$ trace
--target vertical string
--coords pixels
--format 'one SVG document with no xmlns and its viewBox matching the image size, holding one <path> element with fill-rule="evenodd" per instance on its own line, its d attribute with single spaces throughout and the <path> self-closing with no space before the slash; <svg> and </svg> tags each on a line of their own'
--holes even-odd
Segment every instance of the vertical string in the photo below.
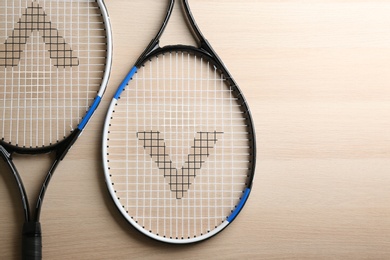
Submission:
<svg viewBox="0 0 390 260">
<path fill-rule="evenodd" d="M 179 71 L 178 52 L 175 52 L 175 67 L 174 65 L 175 71 L 175 98 L 173 102 L 171 103 L 174 103 L 174 128 L 171 130 L 174 130 L 175 148 L 174 146 L 175 155 L 178 155 L 178 149 L 179 145 L 178 141 L 179 137 L 178 128 L 179 130 L 178 115 L 178 108 L 177 110 L 178 103 L 179 81 Z M 176 162 L 176 170 L 177 168 L 175 179 L 174 183 L 175 181 L 176 197 L 178 194 L 176 193 L 180 192 L 178 189 L 179 184 L 178 183 L 179 177 L 180 179 L 179 173 L 178 164 L 177 164 L 179 156 L 175 156 L 174 162 Z M 176 209 L 175 215 L 176 223 L 176 237 L 179 237 L 179 227 L 178 229 L 179 221 L 179 212 L 178 201 L 176 198 L 175 202 L 176 204 L 175 211 Z"/>
<path fill-rule="evenodd" d="M 56 79 L 56 123 L 57 127 L 56 128 L 56 139 L 58 142 L 60 134 L 59 130 L 60 122 L 60 115 L 59 117 L 60 111 L 60 105 L 59 107 L 60 101 L 60 87 L 59 83 L 60 77 L 58 69 L 57 68 Z M 59 17 L 59 4 L 58 0 L 56 2 L 56 17 Z"/>
<path fill-rule="evenodd" d="M 10 98 L 10 114 L 13 115 L 13 110 L 12 112 L 13 104 L 13 92 L 14 80 L 13 67 L 11 67 L 11 81 Z M 9 133 L 10 137 L 9 141 L 12 142 L 13 125 L 13 121 L 12 116 L 11 116 L 9 124 Z M 13 14 L 15 13 L 15 7 L 14 5 L 12 6 Z M 12 18 L 11 21 L 13 21 Z M 20 72 L 20 67 L 19 70 Z M 6 83 L 5 85 L 7 85 Z"/>
<path fill-rule="evenodd" d="M 80 72 L 79 68 L 77 68 L 76 73 L 75 71 L 76 75 L 77 82 L 75 82 L 77 86 L 77 107 L 78 111 L 76 111 L 77 113 L 77 117 L 80 121 L 82 119 L 83 115 L 82 113 L 81 115 L 80 103 L 81 99 L 80 95 L 81 91 L 80 86 Z M 80 46 L 81 45 L 80 34 L 80 15 L 81 17 L 80 8 L 80 1 L 78 1 L 77 4 L 77 13 L 76 15 L 78 20 L 77 21 L 77 31 L 76 42 L 77 46 Z M 73 13 L 70 17 L 74 17 Z M 90 23 L 90 21 L 88 18 L 88 23 Z M 80 63 L 78 67 L 80 67 L 81 66 Z M 87 4 L 90 5 L 92 4 L 90 3 Z M 72 59 L 70 62 L 72 63 Z M 80 57 L 80 52 L 79 55 Z M 89 10 L 89 6 L 88 7 Z"/>
<path fill-rule="evenodd" d="M 169 120 L 168 118 L 169 124 L 169 140 L 172 140 L 172 101 L 173 103 L 172 88 L 173 70 L 172 53 L 169 53 L 170 61 L 169 67 L 170 71 L 169 84 L 169 91 L 170 95 L 169 100 Z M 173 222 L 172 224 L 173 220 L 172 200 L 170 200 L 170 232 L 168 233 L 172 234 Z M 172 179 L 171 174 L 170 176 L 170 180 L 169 180 L 171 183 Z M 171 154 L 171 150 L 173 150 L 174 149 L 169 149 L 169 153 Z M 171 159 L 175 159 L 173 158 L 171 157 Z"/>
<path fill-rule="evenodd" d="M 41 143 L 42 141 L 41 146 L 44 146 L 45 144 L 45 135 L 46 137 L 45 128 L 45 121 L 46 123 L 45 117 L 46 119 L 45 113 L 48 113 L 48 111 L 46 111 L 45 105 L 42 105 L 41 107 L 42 111 L 42 115 L 40 119 L 41 120 L 42 120 L 41 124 L 42 130 Z M 41 94 L 42 104 L 45 99 L 45 91 L 46 91 L 45 87 L 47 76 L 45 73 L 46 67 L 46 60 L 43 55 L 43 60 L 42 71 L 39 72 L 43 75 L 43 80 L 44 84 L 42 84 L 42 92 Z M 47 17 L 43 14 L 43 35 L 46 36 L 46 22 Z M 45 50 L 44 44 L 42 44 L 42 52 L 46 51 Z M 46 9 L 46 4 L 43 7 L 45 11 Z M 37 18 L 40 19 L 41 19 L 41 17 Z"/>
<path fill-rule="evenodd" d="M 209 91 L 210 89 L 210 65 L 208 60 L 207 62 L 207 72 L 206 81 L 207 79 L 206 88 L 206 109 L 207 113 L 206 118 L 206 128 L 208 132 L 209 130 L 210 118 L 210 112 L 212 111 L 209 111 L 210 103 Z M 211 195 L 212 197 L 211 188 L 211 184 L 210 173 L 207 174 L 208 178 L 208 182 L 207 191 L 208 196 L 207 215 L 208 213 L 207 220 L 208 224 L 207 222 L 208 227 L 207 230 L 210 230 L 210 212 L 212 200 Z"/>
<path fill-rule="evenodd" d="M 197 77 L 197 56 L 193 55 L 194 60 L 193 64 L 194 68 L 194 72 L 193 77 L 190 82 L 192 82 L 191 86 L 188 86 L 193 88 L 194 102 L 194 107 L 195 109 L 193 115 L 194 113 L 194 119 L 193 121 L 195 132 L 197 132 L 197 126 L 196 128 L 197 122 L 198 109 L 197 98 L 197 91 L 198 93 L 197 86 L 195 79 L 199 77 Z M 197 220 L 196 222 L 197 216 L 197 206 L 196 202 L 197 200 L 196 193 L 197 195 L 197 186 L 203 186 L 201 185 L 195 185 L 193 189 L 194 189 L 193 203 L 194 207 L 193 212 L 193 219 L 192 217 L 194 233 L 192 234 L 197 234 Z"/>
<path fill-rule="evenodd" d="M 195 107 L 191 102 L 190 93 L 190 80 L 191 76 L 190 61 L 190 55 L 191 54 L 187 53 L 187 98 L 188 106 L 187 111 L 188 109 L 187 116 L 187 120 L 188 124 L 191 124 L 190 120 L 191 114 L 190 109 L 191 111 L 191 105 Z M 190 213 L 191 205 L 191 197 L 194 197 L 192 196 L 188 196 L 187 203 L 187 215 L 188 213 L 187 220 L 187 237 L 190 237 L 191 232 L 189 231 L 191 230 L 190 219 L 191 211 Z M 191 138 L 190 133 L 190 131 L 187 131 L 187 138 L 188 142 Z M 188 169 L 188 174 L 190 174 L 192 170 Z M 193 113 L 195 117 L 195 115 L 197 113 Z M 189 129 L 193 129 L 195 128 L 191 128 Z M 194 194 L 192 191 L 191 193 Z"/>
<path fill-rule="evenodd" d="M 16 120 L 16 129 L 15 134 L 16 132 L 15 139 L 16 137 L 15 141 L 17 145 L 18 145 L 20 141 L 19 139 L 19 135 L 20 119 L 20 96 L 21 92 L 20 85 L 19 85 L 16 87 L 20 89 L 17 90 L 17 114 L 16 116 L 11 113 L 13 119 L 13 117 L 15 116 Z M 12 84 L 12 88 L 14 88 L 14 81 Z M 14 80 L 13 73 L 12 75 L 12 79 Z M 11 107 L 13 107 L 13 104 L 11 104 Z"/>
<path fill-rule="evenodd" d="M 8 75 L 7 72 L 7 67 L 4 69 L 6 70 L 4 79 L 4 83 L 3 102 L 3 111 L 1 120 L 2 124 L 2 135 L 0 138 L 0 139 L 4 138 L 5 134 L 5 120 L 6 122 L 5 113 L 6 109 L 7 93 L 7 83 L 6 85 Z M 5 11 L 5 32 L 8 33 L 8 17 L 9 9 L 8 0 L 6 0 L 4 9 Z"/>
<path fill-rule="evenodd" d="M 69 87 L 70 89 L 70 116 L 69 120 L 70 120 L 69 124 L 70 124 L 71 131 L 73 131 L 73 125 L 72 121 L 74 117 L 73 114 L 73 109 L 74 111 L 73 104 L 73 96 L 74 92 L 73 85 L 73 71 L 71 68 L 70 73 Z M 73 41 L 73 26 L 71 21 L 69 27 L 70 35 L 68 36 L 70 40 L 71 46 L 74 46 Z M 65 45 L 64 43 L 63 56 L 64 62 L 64 67 L 65 69 L 66 59 L 66 52 Z M 69 8 L 72 15 L 73 9 L 73 1 L 70 1 L 70 8 Z M 67 17 L 67 11 L 65 11 L 65 5 L 64 7 L 64 19 Z M 64 26 L 66 26 L 66 21 L 64 20 Z M 64 75 L 64 80 L 65 80 L 66 76 L 67 75 Z M 64 74 L 66 73 L 64 69 Z M 66 128 L 68 126 L 65 126 L 65 130 Z M 65 32 L 68 30 L 64 30 Z M 78 15 L 75 16 L 78 17 Z M 66 37 L 66 35 L 63 36 Z M 70 59 L 72 59 L 71 56 Z M 65 103 L 67 103 L 66 100 Z"/>
<path fill-rule="evenodd" d="M 229 82 L 229 90 L 228 95 L 229 93 L 229 97 L 230 105 L 229 103 L 230 111 L 230 121 L 229 123 L 230 127 L 229 132 L 231 132 L 230 150 L 228 151 L 234 151 L 234 147 L 235 137 L 234 133 L 235 133 L 234 129 L 231 129 L 234 127 L 233 122 L 233 105 L 232 86 L 231 87 Z M 230 164 L 231 184 L 231 194 L 235 193 L 234 192 L 234 172 L 233 168 L 234 164 L 234 154 L 233 152 L 229 152 L 231 153 L 230 160 Z M 234 208 L 235 203 L 234 202 L 233 196 L 231 196 L 231 202 L 230 204 L 231 208 Z"/>
<path fill-rule="evenodd" d="M 124 143 L 125 155 L 125 166 L 126 164 L 125 171 L 125 176 L 126 184 L 125 182 L 126 188 L 126 195 L 125 202 L 126 210 L 128 210 L 129 206 L 129 189 L 130 191 L 129 184 L 129 171 L 130 167 L 129 162 L 129 148 L 130 148 L 128 144 L 129 142 L 129 128 L 130 124 L 129 119 L 129 110 L 130 102 L 126 102 L 128 97 L 127 92 L 123 94 L 126 96 L 124 97 L 126 106 L 126 111 L 125 109 L 126 117 L 126 121 L 125 128 L 126 131 Z"/>
<path fill-rule="evenodd" d="M 200 81 L 200 94 L 199 94 L 202 98 L 203 94 L 203 59 L 202 56 L 199 60 L 200 73 L 198 81 L 199 79 Z M 203 230 L 203 213 L 204 215 L 203 208 L 203 200 L 204 199 L 200 198 L 200 217 L 201 221 L 200 226 L 200 230 Z M 199 120 L 201 128 L 203 125 L 203 116 L 204 118 L 203 111 L 203 100 L 201 97 L 200 102 L 200 120 Z M 200 186 L 200 190 L 201 198 L 203 195 L 203 182 Z"/>
<path fill-rule="evenodd" d="M 139 156 L 142 151 L 139 145 L 136 145 L 136 175 L 135 179 L 136 183 L 135 184 L 136 194 L 135 209 L 136 207 L 135 216 L 137 220 L 139 216 L 139 198 L 140 190 L 139 192 L 140 186 L 139 188 L 140 184 L 139 178 L 140 170 L 139 162 L 140 162 Z M 140 125 L 139 118 L 140 111 L 139 110 L 139 105 L 140 107 L 139 100 L 139 78 L 141 71 L 139 71 L 135 76 L 134 74 L 135 84 L 135 92 L 136 96 L 135 100 L 136 104 L 135 108 L 136 114 L 135 119 L 136 117 L 136 122 L 135 129 L 136 127 L 136 132 L 140 132 L 139 125 Z M 129 153 L 130 145 L 128 145 L 129 139 L 128 141 L 127 139 L 125 144 L 127 148 L 126 152 L 127 154 Z M 126 103 L 130 103 L 128 99 L 129 97 L 128 91 L 126 91 Z M 129 176 L 129 170 L 127 167 L 126 172 L 126 176 Z"/>
<path fill-rule="evenodd" d="M 217 71 L 215 66 L 213 66 L 214 68 L 214 96 L 213 94 L 214 100 L 214 127 L 213 131 L 219 131 L 219 129 L 217 129 Z M 218 192 L 217 181 L 217 154 L 215 154 L 214 157 L 214 190 L 215 192 L 214 197 L 215 195 L 214 202 L 214 216 L 217 216 L 218 200 L 218 195 L 217 197 Z M 217 149 L 213 150 L 216 151 L 217 151 Z M 209 132 L 211 130 L 210 128 Z M 216 138 L 216 136 L 213 137 Z"/>
<path fill-rule="evenodd" d="M 33 57 L 34 57 L 31 61 L 31 65 L 32 70 L 34 66 L 34 61 L 37 61 L 37 66 L 36 64 L 37 70 L 35 71 L 36 75 L 36 76 L 31 79 L 31 83 L 32 87 L 35 87 L 36 91 L 36 99 L 32 98 L 34 101 L 36 105 L 36 113 L 34 122 L 36 131 L 35 137 L 35 141 L 34 146 L 38 147 L 39 145 L 39 125 L 40 99 L 40 95 L 39 91 L 40 87 L 38 83 L 40 79 L 40 75 L 39 74 L 42 64 L 42 57 L 40 57 L 39 53 L 41 48 L 40 43 L 40 38 L 37 36 L 41 33 L 39 32 L 40 20 L 40 9 L 35 6 L 34 6 L 33 10 L 32 25 L 34 29 L 35 27 L 38 31 L 36 36 L 37 38 L 35 42 L 35 45 L 33 45 Z M 35 22 L 33 17 L 37 17 L 37 22 L 36 20 Z"/>
<path fill-rule="evenodd" d="M 163 126 L 163 133 L 166 133 L 166 121 L 165 117 L 166 109 L 166 81 L 165 77 L 164 75 L 163 83 L 163 94 L 162 92 L 163 98 L 163 113 L 164 117 Z M 162 189 L 164 190 L 164 223 L 163 234 L 165 235 L 167 231 L 166 230 L 166 225 L 167 225 L 166 221 L 167 211 L 166 213 L 167 201 L 167 193 L 166 189 Z M 166 75 L 166 63 L 165 54 L 163 54 L 163 73 L 161 74 Z M 165 159 L 165 155 L 167 152 L 168 151 L 164 151 L 164 161 Z M 168 196 L 169 198 L 169 194 L 168 192 Z"/>
<path fill-rule="evenodd" d="M 54 78 L 50 75 L 48 80 L 50 85 L 49 90 L 49 106 L 48 110 L 49 116 L 49 125 L 51 126 L 54 124 L 53 119 L 53 111 L 52 97 L 53 99 L 52 90 L 53 82 L 52 78 Z M 52 128 L 53 127 L 49 127 L 49 139 L 51 143 L 53 139 L 53 137 Z M 49 13 L 52 14 L 52 1 L 50 1 L 49 4 L 50 5 L 49 9 Z M 49 33 L 51 34 L 51 29 Z M 50 66 L 50 62 L 49 65 L 47 66 Z M 50 34 L 49 37 L 51 36 Z"/>
<path fill-rule="evenodd" d="M 17 71 L 18 69 L 18 84 L 20 87 L 21 85 L 24 90 L 24 107 L 25 109 L 23 117 L 24 117 L 23 122 L 23 134 L 24 138 L 23 142 L 27 147 L 27 110 L 28 112 L 27 105 L 28 105 L 27 100 L 27 81 L 26 77 L 21 77 L 22 73 L 23 73 L 21 69 L 23 68 L 24 65 L 24 70 L 25 72 L 27 68 L 26 66 L 26 62 L 22 63 L 24 62 L 18 61 L 20 62 Z M 11 87 L 13 90 L 14 86 L 14 67 L 12 67 L 12 82 Z M 23 7 L 21 1 L 19 1 L 19 10 L 16 10 L 18 12 L 23 9 Z M 19 22 L 19 34 L 21 31 L 21 26 Z M 13 5 L 13 14 L 15 15 L 15 8 Z M 20 51 L 21 49 L 20 42 L 18 48 Z M 22 78 L 24 79 L 24 84 L 22 84 Z M 13 132 L 13 130 L 11 127 L 10 131 Z M 26 59 L 27 57 L 27 52 L 25 55 Z M 12 103 L 11 105 L 11 109 L 13 107 Z M 26 30 L 22 30 L 25 32 L 26 34 Z M 11 100 L 13 99 L 12 97 Z"/>
<path fill-rule="evenodd" d="M 62 84 L 59 86 L 63 87 L 62 88 L 62 95 L 63 105 L 62 110 L 63 110 L 61 115 L 63 118 L 63 129 L 62 136 L 59 137 L 62 139 L 62 137 L 66 136 L 66 123 L 67 125 L 66 117 L 67 111 L 66 98 L 68 94 Z M 63 17 L 62 21 L 64 33 L 67 29 L 65 20 L 66 18 L 64 14 L 65 6 L 65 2 L 63 2 L 62 9 L 62 13 L 61 14 Z M 61 74 L 62 74 L 63 81 L 60 82 L 63 83 L 64 79 L 65 81 L 66 76 L 65 71 L 64 69 Z M 60 47 L 58 44 L 58 40 L 57 42 L 57 50 L 58 52 Z M 71 84 L 69 84 L 70 86 L 68 87 L 71 87 Z M 59 71 L 58 67 L 57 70 Z M 61 7 L 57 8 L 60 9 L 60 8 Z"/>
<path fill-rule="evenodd" d="M 143 201 L 142 210 L 143 210 L 142 215 L 142 222 L 143 224 L 145 219 L 146 203 L 146 171 L 145 173 L 147 163 L 144 159 L 143 161 L 143 165 L 142 169 L 144 169 L 143 174 L 143 187 L 142 192 L 143 196 L 142 203 Z M 143 97 L 142 98 L 143 104 L 142 115 L 141 117 L 142 121 L 143 129 L 146 129 L 146 92 L 145 87 L 146 83 L 145 82 L 146 80 L 144 75 L 143 74 L 142 81 L 142 93 Z"/>
<path fill-rule="evenodd" d="M 157 120 L 154 121 L 156 122 L 158 127 L 155 131 L 159 131 L 160 129 L 160 117 L 161 119 L 160 110 L 160 99 L 161 95 L 160 90 L 160 73 L 159 69 L 160 67 L 159 58 L 157 55 L 156 60 L 156 88 L 155 92 L 157 92 L 158 93 L 157 98 Z M 160 179 L 157 175 L 157 185 L 156 196 L 157 194 L 155 208 L 157 208 L 156 234 L 160 233 L 159 227 L 160 213 Z M 158 155 L 157 160 L 160 161 L 160 157 L 161 151 L 160 152 L 160 147 L 158 144 L 158 149 L 157 153 Z M 165 168 L 165 163 L 164 166 Z"/>
<path fill-rule="evenodd" d="M 153 63 L 151 59 L 149 69 L 150 67 L 149 77 L 148 82 L 149 80 L 149 91 L 146 96 L 150 98 L 149 99 L 150 104 L 148 104 L 149 116 L 148 115 L 150 122 L 149 121 L 150 128 L 148 125 L 146 129 L 151 131 L 155 130 L 153 128 L 153 101 L 154 103 L 152 92 L 153 94 L 153 81 L 154 73 L 153 75 L 154 69 L 153 71 L 154 61 Z M 149 173 L 150 182 L 149 185 L 150 185 L 149 190 L 149 207 L 148 211 L 149 217 L 148 215 L 149 221 L 149 227 L 152 227 L 152 215 L 153 201 L 152 196 L 153 198 L 153 173 L 152 164 L 150 164 Z M 153 146 L 153 139 L 154 139 L 153 135 L 151 135 L 151 143 Z M 152 148 L 152 154 L 156 153 L 154 152 L 155 148 Z"/>
<path fill-rule="evenodd" d="M 221 103 L 221 124 L 222 128 L 220 131 L 225 132 L 225 122 L 224 118 L 225 112 L 225 90 L 223 76 L 221 73 L 220 78 L 220 83 Z M 223 207 L 221 207 L 221 217 L 224 217 L 225 196 L 225 185 L 224 181 L 225 179 L 223 174 L 223 178 L 220 179 L 222 180 L 221 187 L 221 195 L 222 193 L 221 199 L 222 197 L 221 205 L 223 205 Z M 225 158 L 225 144 L 226 143 L 222 142 L 221 148 L 221 170 L 225 175 L 225 163 L 226 165 Z"/>
<path fill-rule="evenodd" d="M 180 94 L 179 98 L 181 98 L 181 123 L 180 121 L 183 130 L 181 132 L 182 138 L 181 144 L 182 148 L 184 144 L 184 130 L 185 132 L 184 121 L 184 94 L 184 66 L 183 61 L 184 63 L 184 59 L 183 57 L 184 53 L 181 52 L 181 75 L 182 75 L 181 79 L 181 83 L 180 92 L 178 91 Z M 181 215 L 181 230 L 182 232 L 181 237 L 184 237 L 184 202 L 182 202 Z M 181 197 L 184 197 L 184 173 L 182 169 L 177 170 L 181 170 L 179 178 L 180 178 L 181 185 Z M 178 167 L 182 167 L 181 165 L 179 166 L 178 164 Z"/>
<path fill-rule="evenodd" d="M 33 134 L 32 136 L 33 130 L 33 124 L 34 120 L 33 115 L 33 111 L 36 106 L 34 108 L 33 95 L 33 88 L 32 79 L 31 74 L 32 76 L 32 70 L 30 66 L 30 68 L 26 67 L 25 73 L 25 77 L 27 81 L 27 83 L 29 79 L 30 97 L 30 103 L 31 107 L 30 114 L 30 147 L 33 147 Z M 32 66 L 32 62 L 34 59 L 34 47 L 35 41 L 34 37 L 30 37 L 31 41 L 31 48 L 29 52 L 30 56 L 30 60 L 26 62 L 27 67 L 28 65 Z M 30 18 L 31 22 L 30 23 L 31 28 L 33 26 L 32 22 L 33 20 L 34 19 Z M 34 8 L 32 8 L 31 13 L 32 11 L 32 17 L 34 14 Z M 27 71 L 30 72 L 30 77 L 27 77 Z M 25 31 L 27 34 L 27 29 Z"/>
<path fill-rule="evenodd" d="M 90 88 L 89 90 L 90 85 L 90 81 L 91 77 L 90 72 L 92 70 L 93 66 L 91 63 L 90 56 L 91 51 L 90 48 L 90 37 L 91 39 L 90 30 L 90 22 L 91 18 L 90 9 L 89 7 L 87 13 L 88 18 L 87 33 L 87 65 L 88 63 L 87 76 L 86 80 L 87 82 L 87 90 L 86 88 L 87 93 L 90 93 Z M 88 97 L 86 100 L 86 108 L 88 108 Z"/>
<path fill-rule="evenodd" d="M 39 107 L 38 106 L 38 99 L 34 100 L 34 94 L 38 97 L 37 86 L 35 89 L 34 78 L 37 78 L 38 74 L 40 60 L 36 54 L 39 50 L 39 44 L 36 42 L 40 41 L 36 35 L 33 34 L 29 37 L 32 41 L 30 54 L 30 59 L 28 64 L 29 66 L 27 77 L 30 84 L 30 90 L 31 104 L 33 104 L 33 109 L 31 109 L 31 145 L 29 146 L 34 147 L 37 143 L 37 135 L 34 140 L 33 131 L 38 132 L 37 126 L 38 112 Z M 35 25 L 33 17 L 38 14 L 35 14 L 35 6 L 33 3 L 31 10 L 31 26 L 33 29 Z M 35 59 L 37 62 L 37 70 L 33 69 Z"/>
</svg>

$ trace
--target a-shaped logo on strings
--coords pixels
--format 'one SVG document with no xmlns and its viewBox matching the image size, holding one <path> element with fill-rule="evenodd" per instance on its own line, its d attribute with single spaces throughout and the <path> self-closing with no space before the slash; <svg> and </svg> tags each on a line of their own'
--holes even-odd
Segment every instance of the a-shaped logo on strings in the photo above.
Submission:
<svg viewBox="0 0 390 260">
<path fill-rule="evenodd" d="M 146 151 L 155 162 L 158 168 L 163 171 L 165 177 L 169 182 L 170 190 L 175 193 L 177 199 L 181 199 L 188 190 L 199 172 L 202 166 L 210 155 L 211 150 L 213 149 L 218 140 L 218 137 L 224 133 L 222 132 L 198 132 L 195 137 L 186 161 L 180 169 L 173 167 L 173 163 L 168 154 L 164 139 L 161 136 L 161 132 L 151 131 L 146 132 L 138 132 L 137 135 L 138 140 L 142 142 L 142 144 Z"/>
<path fill-rule="evenodd" d="M 67 44 L 64 38 L 53 24 L 43 8 L 39 4 L 37 1 L 32 1 L 26 9 L 15 26 L 13 30 L 4 43 L 0 45 L 0 66 L 5 67 L 13 67 L 18 66 L 23 52 L 26 47 L 27 42 L 33 32 L 38 32 L 43 39 L 52 60 L 55 67 L 70 67 L 79 65 L 79 60 L 75 55 L 69 44 Z M 38 49 L 33 51 L 38 52 Z"/>
</svg>

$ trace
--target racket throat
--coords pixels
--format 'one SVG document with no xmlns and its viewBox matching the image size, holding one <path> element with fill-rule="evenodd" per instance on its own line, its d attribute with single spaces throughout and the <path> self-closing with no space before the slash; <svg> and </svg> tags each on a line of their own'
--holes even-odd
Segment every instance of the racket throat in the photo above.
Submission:
<svg viewBox="0 0 390 260">
<path fill-rule="evenodd" d="M 42 206 L 42 203 L 48 186 L 50 181 L 53 176 L 53 174 L 60 163 L 80 135 L 82 131 L 83 130 L 77 129 L 75 129 L 69 137 L 61 143 L 59 145 L 57 149 L 54 161 L 50 167 L 50 168 L 41 187 L 37 201 L 36 207 L 35 210 L 35 220 L 39 220 Z"/>
<path fill-rule="evenodd" d="M 25 222 L 29 224 L 32 219 L 38 221 L 40 217 L 40 213 L 43 200 L 46 190 L 55 170 L 60 162 L 65 156 L 69 150 L 75 142 L 82 131 L 76 128 L 69 137 L 61 142 L 57 144 L 56 150 L 56 154 L 48 155 L 48 159 L 54 162 L 50 166 L 45 177 L 41 188 L 33 192 L 31 191 L 35 189 L 29 189 L 31 194 L 28 195 L 28 196 L 20 175 L 14 163 L 14 159 L 19 159 L 17 158 L 13 158 L 15 154 L 24 156 L 22 155 L 26 154 L 21 150 L 21 152 L 18 150 L 4 143 L 0 143 L 0 156 L 7 164 L 10 170 L 13 174 L 15 181 L 20 193 L 25 215 Z M 35 207 L 34 204 L 30 205 L 29 202 L 28 197 L 32 198 L 37 197 Z M 43 153 L 47 151 L 40 149 L 36 149 L 36 153 Z M 32 211 L 33 207 L 36 211 Z"/>
<path fill-rule="evenodd" d="M 56 153 L 57 155 L 55 160 L 62 161 L 73 145 L 77 140 L 80 135 L 81 135 L 82 132 L 83 131 L 78 128 L 74 129 L 70 136 L 65 140 L 58 144 L 58 147 Z M 53 171 L 55 169 L 54 167 Z"/>
</svg>

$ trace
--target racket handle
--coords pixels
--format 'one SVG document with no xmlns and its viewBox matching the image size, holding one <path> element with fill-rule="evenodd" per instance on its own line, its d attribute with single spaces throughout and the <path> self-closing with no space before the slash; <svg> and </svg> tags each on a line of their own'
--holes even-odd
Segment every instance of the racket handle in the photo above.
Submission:
<svg viewBox="0 0 390 260">
<path fill-rule="evenodd" d="M 41 230 L 41 226 L 39 222 L 29 222 L 24 224 L 23 229 L 22 252 L 22 259 L 25 260 L 41 260 L 42 258 L 42 243 Z"/>
</svg>

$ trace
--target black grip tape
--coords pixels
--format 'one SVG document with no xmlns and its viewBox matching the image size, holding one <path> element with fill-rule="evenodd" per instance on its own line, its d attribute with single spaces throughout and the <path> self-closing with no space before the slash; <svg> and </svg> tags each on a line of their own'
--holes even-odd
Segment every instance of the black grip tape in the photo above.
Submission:
<svg viewBox="0 0 390 260">
<path fill-rule="evenodd" d="M 42 245 L 41 226 L 39 222 L 29 222 L 24 224 L 23 229 L 22 253 L 22 259 L 25 260 L 41 260 L 42 258 Z"/>
</svg>

